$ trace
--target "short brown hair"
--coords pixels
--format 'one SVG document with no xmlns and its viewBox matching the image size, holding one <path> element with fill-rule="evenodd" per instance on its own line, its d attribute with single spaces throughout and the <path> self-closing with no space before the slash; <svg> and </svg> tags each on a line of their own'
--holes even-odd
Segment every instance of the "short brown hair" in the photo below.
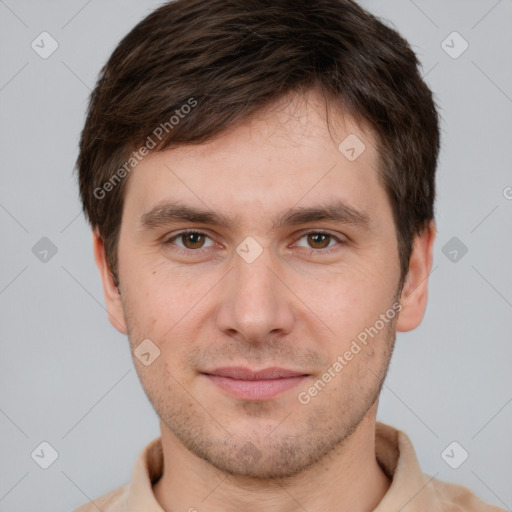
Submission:
<svg viewBox="0 0 512 512">
<path fill-rule="evenodd" d="M 136 151 L 152 140 L 151 151 L 159 151 L 181 145 L 205 142 L 262 108 L 275 102 L 288 93 L 316 87 L 334 104 L 340 105 L 358 121 L 366 123 L 376 135 L 379 164 L 378 174 L 390 200 L 396 225 L 402 283 L 407 273 L 414 235 L 420 233 L 434 217 L 435 175 L 439 150 L 439 120 L 432 94 L 420 75 L 417 57 L 408 44 L 397 32 L 350 0 L 176 0 L 163 5 L 140 22 L 121 41 L 103 68 L 91 97 L 77 161 L 81 199 L 86 217 L 103 239 L 110 269 L 117 284 L 117 250 L 127 175 L 130 169 L 126 164 Z M 170 122 L 191 99 L 197 105 L 175 123 Z M 160 138 L 152 136 L 159 125 L 165 127 Z"/>
</svg>

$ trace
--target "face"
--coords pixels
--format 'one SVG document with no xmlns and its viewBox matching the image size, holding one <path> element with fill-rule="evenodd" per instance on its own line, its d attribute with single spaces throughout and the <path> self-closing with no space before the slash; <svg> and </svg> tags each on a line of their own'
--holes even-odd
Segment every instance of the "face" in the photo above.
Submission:
<svg viewBox="0 0 512 512">
<path fill-rule="evenodd" d="M 120 301 L 109 300 L 109 312 L 119 319 L 116 326 L 129 335 L 132 351 L 143 345 L 147 366 L 134 356 L 139 378 L 162 423 L 186 449 L 225 472 L 267 478 L 290 476 L 309 467 L 350 435 L 375 403 L 389 363 L 399 316 L 397 305 L 399 265 L 396 233 L 389 200 L 377 177 L 377 155 L 371 134 L 362 130 L 350 117 L 339 118 L 330 134 L 324 115 L 325 104 L 312 92 L 262 112 L 209 143 L 173 149 L 147 156 L 132 172 L 127 186 L 119 243 Z M 339 146 L 349 134 L 355 134 L 366 147 L 354 160 L 362 146 L 354 146 L 354 137 Z M 268 374 L 241 373 L 240 369 L 256 372 L 268 369 Z"/>
</svg>

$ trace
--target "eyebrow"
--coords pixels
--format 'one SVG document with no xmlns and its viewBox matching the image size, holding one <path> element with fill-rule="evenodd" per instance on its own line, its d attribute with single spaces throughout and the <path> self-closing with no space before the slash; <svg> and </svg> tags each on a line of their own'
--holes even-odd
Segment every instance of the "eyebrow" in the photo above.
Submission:
<svg viewBox="0 0 512 512">
<path fill-rule="evenodd" d="M 332 221 L 337 223 L 355 226 L 366 230 L 370 228 L 371 222 L 370 217 L 366 211 L 353 208 L 341 201 L 335 201 L 327 204 L 310 207 L 293 207 L 283 212 L 273 219 L 270 231 L 282 228 L 320 221 Z M 186 222 L 213 225 L 233 230 L 240 226 L 240 219 L 210 210 L 194 207 L 179 202 L 167 201 L 157 205 L 141 216 L 140 221 L 143 228 L 151 229 L 179 222 Z"/>
</svg>

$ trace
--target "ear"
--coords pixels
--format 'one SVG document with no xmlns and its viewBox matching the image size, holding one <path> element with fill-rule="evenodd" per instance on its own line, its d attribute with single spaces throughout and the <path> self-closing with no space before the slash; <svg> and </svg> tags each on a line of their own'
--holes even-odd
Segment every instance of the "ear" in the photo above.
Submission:
<svg viewBox="0 0 512 512">
<path fill-rule="evenodd" d="M 115 284 L 107 261 L 104 244 L 97 230 L 93 231 L 93 247 L 95 259 L 102 281 L 104 296 L 109 319 L 112 324 L 120 333 L 127 334 L 126 324 L 119 290 Z"/>
<path fill-rule="evenodd" d="M 428 290 L 428 278 L 431 270 L 433 258 L 433 247 L 436 234 L 435 221 L 431 221 L 428 226 L 419 235 L 415 236 L 409 264 L 409 269 L 404 283 L 400 300 L 402 307 L 397 320 L 396 330 L 400 332 L 405 332 L 410 331 L 418 327 L 422 320 L 427 306 Z"/>
</svg>

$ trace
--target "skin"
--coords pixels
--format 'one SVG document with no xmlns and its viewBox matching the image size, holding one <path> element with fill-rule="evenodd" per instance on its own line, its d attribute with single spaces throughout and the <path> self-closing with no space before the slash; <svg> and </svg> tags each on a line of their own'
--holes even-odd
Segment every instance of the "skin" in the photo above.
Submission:
<svg viewBox="0 0 512 512">
<path fill-rule="evenodd" d="M 324 100 L 313 90 L 301 96 L 295 95 L 260 112 L 207 143 L 150 154 L 132 171 L 127 185 L 119 243 L 119 291 L 113 283 L 100 237 L 94 233 L 94 248 L 111 322 L 118 330 L 128 334 L 132 350 L 148 338 L 160 349 L 160 356 L 146 367 L 134 356 L 134 363 L 144 390 L 160 418 L 165 469 L 162 477 L 154 486 L 155 496 L 165 511 L 261 511 L 277 512 L 338 510 L 355 512 L 374 510 L 391 483 L 376 461 L 374 435 L 379 392 L 389 364 L 396 334 L 418 327 L 425 312 L 435 230 L 433 222 L 415 239 L 407 277 L 400 295 L 398 246 L 390 202 L 377 177 L 377 154 L 371 132 L 357 125 L 350 116 L 330 116 L 331 134 L 326 123 Z M 215 386 L 200 372 L 223 366 L 240 366 L 254 370 L 276 366 L 300 371 L 309 375 L 299 386 L 262 401 L 237 399 Z M 273 218 L 289 208 L 318 206 L 337 199 L 369 215 L 369 228 L 327 220 L 271 229 Z M 233 228 L 183 221 L 147 228 L 142 225 L 140 216 L 168 199 L 199 208 L 207 208 L 239 220 Z M 362 332 L 391 307 L 399 295 L 402 310 L 307 404 L 299 403 L 298 393 L 309 389 Z M 366 150 L 351 163 L 337 147 L 350 132 L 357 135 L 365 144 Z M 255 239 L 264 252 L 249 264 L 235 250 L 248 235 Z M 208 236 L 204 238 L 171 237 L 189 227 Z M 325 230 L 333 236 L 319 243 L 315 230 Z"/>
</svg>

